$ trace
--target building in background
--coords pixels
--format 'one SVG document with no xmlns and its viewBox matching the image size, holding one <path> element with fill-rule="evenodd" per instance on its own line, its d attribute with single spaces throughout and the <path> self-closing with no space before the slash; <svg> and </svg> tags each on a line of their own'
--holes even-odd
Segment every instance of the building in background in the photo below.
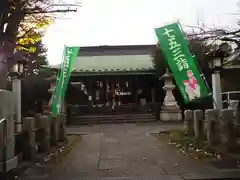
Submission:
<svg viewBox="0 0 240 180">
<path fill-rule="evenodd" d="M 152 53 L 157 45 L 133 45 L 131 46 L 108 46 L 86 47 L 81 47 L 79 55 L 73 67 L 73 70 L 68 88 L 66 94 L 65 103 L 72 122 L 78 121 L 79 119 L 83 119 L 82 117 L 98 115 L 111 116 L 141 114 L 155 115 L 157 104 L 161 98 L 159 98 L 161 90 L 158 79 L 155 72 L 152 61 Z M 55 70 L 59 70 L 60 65 L 49 66 Z M 145 117 L 150 119 L 150 117 Z"/>
</svg>

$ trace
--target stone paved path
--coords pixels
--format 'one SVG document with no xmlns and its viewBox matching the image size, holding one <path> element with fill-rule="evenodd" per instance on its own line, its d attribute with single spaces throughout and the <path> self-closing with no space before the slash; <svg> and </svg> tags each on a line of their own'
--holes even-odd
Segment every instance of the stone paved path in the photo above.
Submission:
<svg viewBox="0 0 240 180">
<path fill-rule="evenodd" d="M 34 168 L 25 174 L 21 179 L 25 180 L 36 179 L 48 180 L 52 179 L 57 180 L 181 180 L 185 178 L 206 177 L 211 177 L 220 175 L 216 169 L 198 161 L 192 160 L 169 147 L 150 135 L 151 132 L 157 132 L 171 128 L 173 125 L 149 124 L 138 125 L 136 124 L 116 124 L 114 125 L 98 125 L 87 127 L 73 127 L 68 129 L 69 133 L 81 133 L 85 134 L 81 142 L 74 146 L 74 148 L 69 155 L 65 157 L 61 164 L 55 165 L 50 168 L 48 167 L 38 167 L 42 170 L 39 171 Z M 35 173 L 31 172 L 35 170 Z M 178 128 L 179 126 L 174 127 Z"/>
</svg>

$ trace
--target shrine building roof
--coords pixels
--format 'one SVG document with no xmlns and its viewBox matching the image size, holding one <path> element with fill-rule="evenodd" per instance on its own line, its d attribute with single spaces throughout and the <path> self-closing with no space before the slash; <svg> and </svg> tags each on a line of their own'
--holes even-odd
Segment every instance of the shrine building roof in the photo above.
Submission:
<svg viewBox="0 0 240 180">
<path fill-rule="evenodd" d="M 96 75 L 117 74 L 121 74 L 121 73 L 125 74 L 132 73 L 143 74 L 154 73 L 154 67 L 152 61 L 152 53 L 156 45 L 136 45 L 132 46 L 110 46 L 80 47 L 79 54 L 73 66 L 73 71 L 72 75 Z M 59 69 L 61 65 L 53 65 L 49 68 L 55 69 Z"/>
</svg>

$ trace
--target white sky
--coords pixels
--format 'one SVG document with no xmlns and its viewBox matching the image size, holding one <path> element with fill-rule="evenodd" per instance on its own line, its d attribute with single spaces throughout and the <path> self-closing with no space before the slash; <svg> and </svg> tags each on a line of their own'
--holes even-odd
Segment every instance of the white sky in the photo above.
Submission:
<svg viewBox="0 0 240 180">
<path fill-rule="evenodd" d="M 64 44 L 77 46 L 100 45 L 122 45 L 145 44 L 152 44 L 156 43 L 154 28 L 179 20 L 182 25 L 197 25 L 199 21 L 203 22 L 208 27 L 235 27 L 237 20 L 240 16 L 231 15 L 240 11 L 240 7 L 236 6 L 239 0 L 156 0 L 82 0 L 82 6 L 77 13 L 72 13 L 65 16 L 69 19 L 59 19 L 47 29 L 43 42 L 47 45 L 48 51 L 48 59 L 50 64 L 57 64 L 61 63 L 62 52 Z M 73 0 L 68 1 L 73 2 Z"/>
</svg>

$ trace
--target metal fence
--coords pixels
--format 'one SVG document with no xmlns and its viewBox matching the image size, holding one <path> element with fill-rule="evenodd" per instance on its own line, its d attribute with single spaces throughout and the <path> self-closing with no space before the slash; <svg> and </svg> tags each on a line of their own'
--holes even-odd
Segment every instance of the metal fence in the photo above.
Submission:
<svg viewBox="0 0 240 180">
<path fill-rule="evenodd" d="M 226 108 L 236 108 L 239 102 L 240 98 L 240 91 L 227 91 L 229 92 L 224 92 L 222 93 L 222 97 L 223 107 Z"/>
</svg>

